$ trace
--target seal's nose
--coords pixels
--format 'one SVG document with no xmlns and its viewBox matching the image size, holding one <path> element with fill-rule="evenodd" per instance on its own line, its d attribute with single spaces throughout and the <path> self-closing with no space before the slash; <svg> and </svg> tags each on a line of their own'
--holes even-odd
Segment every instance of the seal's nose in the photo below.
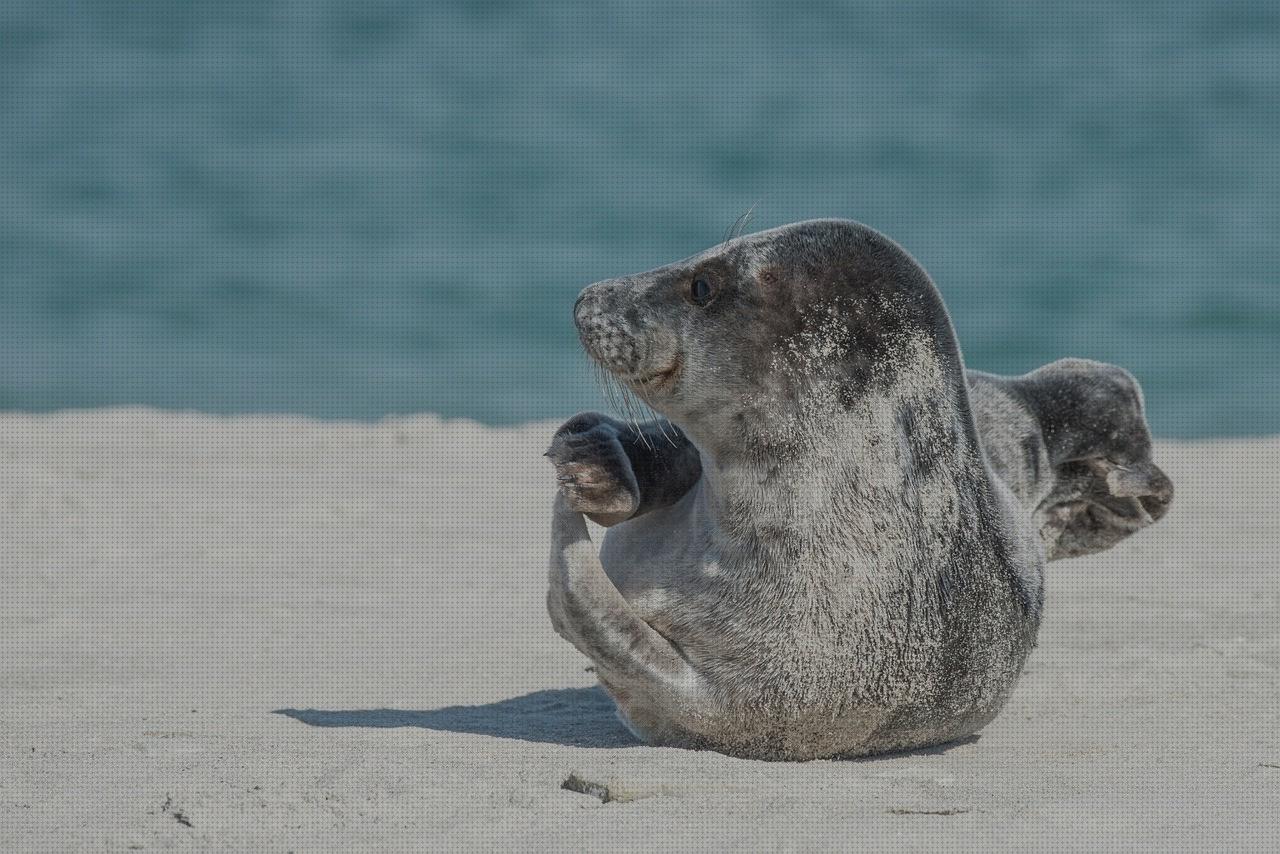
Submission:
<svg viewBox="0 0 1280 854">
<path fill-rule="evenodd" d="M 579 295 L 574 305 L 573 312 L 574 323 L 581 329 L 585 328 L 583 323 L 600 314 L 601 301 L 602 296 L 600 282 L 586 287 Z"/>
</svg>

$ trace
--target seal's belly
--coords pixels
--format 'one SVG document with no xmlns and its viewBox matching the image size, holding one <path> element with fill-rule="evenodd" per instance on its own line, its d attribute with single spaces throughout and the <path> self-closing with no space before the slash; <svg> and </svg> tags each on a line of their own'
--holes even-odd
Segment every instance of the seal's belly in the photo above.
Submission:
<svg viewBox="0 0 1280 854">
<path fill-rule="evenodd" d="M 901 647 L 873 650 L 848 637 L 836 642 L 847 645 L 843 651 L 823 642 L 820 648 L 792 645 L 792 639 L 778 634 L 775 646 L 729 634 L 711 632 L 686 639 L 681 647 L 700 672 L 714 674 L 716 703 L 691 719 L 643 694 L 615 694 L 620 713 L 636 732 L 651 743 L 713 749 L 723 753 L 763 759 L 802 760 L 920 748 L 952 741 L 972 734 L 995 717 L 1011 692 L 1030 645 L 988 644 L 980 655 L 978 638 L 964 639 L 949 651 L 935 639 L 914 649 Z M 959 656 L 970 656 L 958 671 L 948 668 Z"/>
<path fill-rule="evenodd" d="M 702 672 L 714 673 L 715 703 L 692 716 L 641 693 L 614 693 L 620 713 L 638 735 L 651 743 L 708 749 L 745 757 L 795 761 L 920 748 L 948 742 L 973 734 L 996 716 L 1012 689 L 1026 653 L 1006 649 L 1007 663 L 949 682 L 942 658 L 850 663 L 824 653 L 807 657 L 796 650 L 762 650 L 751 659 L 732 655 L 690 656 Z"/>
<path fill-rule="evenodd" d="M 731 595 L 719 601 L 717 613 L 695 598 L 682 602 L 680 588 L 664 588 L 656 580 L 666 571 L 657 563 L 654 573 L 630 577 L 629 597 L 652 626 L 675 642 L 698 672 L 709 677 L 716 687 L 714 711 L 688 723 L 643 695 L 616 697 L 621 714 L 651 743 L 703 746 L 727 753 L 761 758 L 798 759 L 862 754 L 928 746 L 970 735 L 992 719 L 1004 703 L 1031 648 L 1034 623 L 1021 624 L 1015 603 L 994 593 L 972 597 L 983 606 L 963 608 L 976 618 L 949 624 L 941 611 L 917 601 L 911 610 L 885 607 L 849 608 L 837 619 L 804 617 L 785 602 L 770 602 L 768 608 L 737 607 Z"/>
<path fill-rule="evenodd" d="M 702 516 L 695 488 L 676 504 L 609 528 L 601 548 L 601 561 L 610 580 L 641 618 L 658 628 L 679 617 L 678 611 L 696 606 L 697 591 L 715 584 L 719 564 Z"/>
<path fill-rule="evenodd" d="M 885 536 L 903 564 L 897 572 L 883 572 L 854 548 L 838 551 L 856 563 L 833 565 L 786 552 L 772 555 L 770 572 L 754 572 L 749 558 L 766 559 L 761 551 L 730 554 L 708 534 L 716 528 L 706 519 L 696 489 L 674 506 L 610 528 L 600 552 L 606 573 L 641 618 L 677 645 L 696 670 L 715 686 L 715 705 L 690 721 L 641 694 L 615 693 L 623 717 L 651 743 L 703 746 L 731 754 L 792 759 L 861 754 L 936 744 L 969 735 L 990 720 L 1003 704 L 1031 647 L 1036 622 L 1025 613 L 1001 571 L 989 564 L 999 557 L 979 544 L 947 553 L 942 565 Z M 963 575 L 944 579 L 943 565 L 966 567 Z"/>
</svg>

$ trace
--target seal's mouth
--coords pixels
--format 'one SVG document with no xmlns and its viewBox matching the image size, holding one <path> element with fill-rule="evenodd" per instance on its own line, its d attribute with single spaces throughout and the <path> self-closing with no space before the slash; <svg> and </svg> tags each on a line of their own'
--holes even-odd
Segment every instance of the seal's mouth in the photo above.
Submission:
<svg viewBox="0 0 1280 854">
<path fill-rule="evenodd" d="M 674 386 L 683 366 L 683 357 L 678 353 L 670 364 L 661 370 L 649 374 L 635 376 L 627 378 L 627 382 L 642 392 L 655 391 L 665 391 Z"/>
</svg>

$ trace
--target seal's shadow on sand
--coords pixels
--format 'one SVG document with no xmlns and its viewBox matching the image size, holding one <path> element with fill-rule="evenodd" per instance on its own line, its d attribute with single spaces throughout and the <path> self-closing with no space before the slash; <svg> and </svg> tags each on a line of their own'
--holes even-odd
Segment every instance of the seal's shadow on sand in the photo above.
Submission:
<svg viewBox="0 0 1280 854">
<path fill-rule="evenodd" d="M 352 710 L 278 709 L 273 712 L 316 727 L 413 728 L 481 735 L 531 742 L 593 748 L 644 747 L 617 719 L 613 702 L 599 686 L 586 688 L 544 690 L 509 699 L 477 706 L 453 706 L 424 711 L 389 709 Z M 860 762 L 899 758 L 912 755 L 940 755 L 956 748 L 978 742 L 979 733 L 943 745 L 855 758 Z"/>
<path fill-rule="evenodd" d="M 616 748 L 643 745 L 617 719 L 613 702 L 598 686 L 589 688 L 544 690 L 509 699 L 477 706 L 453 706 L 424 711 L 389 709 L 351 710 L 279 709 L 274 712 L 316 727 L 415 728 L 490 736 L 531 742 L 583 747 Z"/>
</svg>

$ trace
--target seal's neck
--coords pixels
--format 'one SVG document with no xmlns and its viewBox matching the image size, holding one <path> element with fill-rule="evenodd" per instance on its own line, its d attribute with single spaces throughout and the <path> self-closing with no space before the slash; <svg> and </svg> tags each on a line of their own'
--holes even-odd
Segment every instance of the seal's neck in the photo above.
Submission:
<svg viewBox="0 0 1280 854">
<path fill-rule="evenodd" d="M 966 425 L 967 409 L 942 395 L 932 398 L 894 395 L 865 399 L 862 405 L 821 419 L 813 418 L 786 435 L 786 444 L 753 445 L 749 442 L 699 447 L 702 464 L 702 501 L 723 541 L 746 545 L 781 544 L 788 553 L 833 549 L 865 554 L 869 561 L 919 540 L 926 527 L 932 538 L 959 525 L 960 496 L 971 492 L 985 472 L 974 442 L 971 422 Z"/>
<path fill-rule="evenodd" d="M 848 359 L 828 358 L 801 342 L 793 349 L 810 357 L 807 361 L 778 357 L 776 368 L 763 377 L 732 413 L 682 426 L 701 451 L 706 507 L 728 540 L 781 537 L 792 542 L 861 539 L 869 550 L 895 530 L 907 536 L 925 526 L 948 524 L 960 493 L 979 487 L 984 469 L 969 408 L 963 366 L 954 347 L 940 349 L 933 335 L 904 336 L 892 352 L 860 372 L 848 367 Z"/>
<path fill-rule="evenodd" d="M 723 457 L 702 453 L 702 491 L 707 510 L 716 522 L 717 529 L 728 538 L 739 541 L 774 538 L 806 530 L 826 521 L 844 493 L 857 492 L 859 488 L 856 473 L 848 477 L 834 474 L 843 466 L 833 466 L 825 471 L 821 466 L 766 463 L 739 456 Z"/>
<path fill-rule="evenodd" d="M 851 507 L 873 508 L 878 498 L 884 498 L 903 488 L 904 479 L 895 448 L 885 446 L 886 440 L 844 441 L 832 436 L 833 441 L 816 443 L 802 452 L 772 458 L 745 454 L 702 454 L 704 489 L 709 511 L 737 538 L 794 533 L 826 527 Z"/>
</svg>

